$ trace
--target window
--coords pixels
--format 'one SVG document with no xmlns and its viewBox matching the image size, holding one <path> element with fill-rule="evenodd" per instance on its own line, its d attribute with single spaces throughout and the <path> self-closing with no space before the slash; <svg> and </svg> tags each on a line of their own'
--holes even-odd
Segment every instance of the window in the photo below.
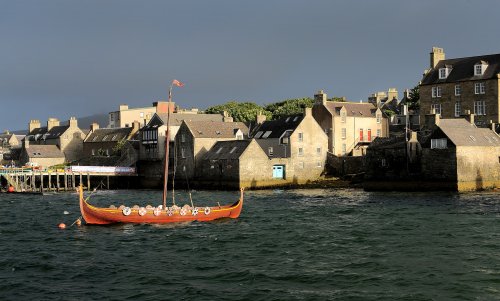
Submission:
<svg viewBox="0 0 500 301">
<path fill-rule="evenodd" d="M 322 151 L 321 153 L 321 147 L 317 147 L 316 151 L 317 153 L 317 155 L 321 155 Z"/>
<path fill-rule="evenodd" d="M 238 147 L 233 147 L 230 152 L 232 154 L 237 148 Z"/>
<path fill-rule="evenodd" d="M 372 139 L 371 134 L 371 129 L 368 129 L 367 132 L 367 141 L 371 142 Z"/>
<path fill-rule="evenodd" d="M 439 79 L 446 79 L 448 75 L 448 70 L 450 69 L 446 68 L 440 68 L 439 71 Z"/>
<path fill-rule="evenodd" d="M 441 87 L 432 87 L 432 98 L 437 98 L 441 97 L 441 93 L 442 89 Z"/>
<path fill-rule="evenodd" d="M 475 76 L 479 76 L 483 75 L 487 67 L 488 66 L 486 62 L 481 61 L 480 63 L 474 65 L 474 74 Z"/>
<path fill-rule="evenodd" d="M 460 96 L 461 94 L 461 86 L 459 85 L 455 85 L 455 96 Z"/>
<path fill-rule="evenodd" d="M 273 147 L 268 147 L 268 156 L 273 156 Z"/>
<path fill-rule="evenodd" d="M 385 158 L 382 158 L 381 161 L 381 166 L 383 167 L 387 166 L 387 163 Z"/>
<path fill-rule="evenodd" d="M 475 94 L 485 94 L 485 83 L 483 82 L 479 83 L 475 83 Z"/>
<path fill-rule="evenodd" d="M 299 162 L 299 168 L 302 169 L 304 168 L 304 162 Z"/>
<path fill-rule="evenodd" d="M 263 134 L 265 135 L 262 135 L 262 138 L 268 138 L 269 136 L 272 132 L 273 131 L 267 131 Z"/>
<path fill-rule="evenodd" d="M 216 152 L 216 154 L 218 154 L 222 151 L 223 147 L 220 147 Z"/>
<path fill-rule="evenodd" d="M 341 137 L 342 139 L 346 139 L 346 128 L 342 128 L 341 131 Z"/>
<path fill-rule="evenodd" d="M 184 160 L 185 157 L 186 159 L 185 150 L 182 146 L 181 151 L 181 156 Z"/>
<path fill-rule="evenodd" d="M 341 122 L 344 123 L 346 122 L 346 112 L 341 112 Z"/>
<path fill-rule="evenodd" d="M 298 148 L 298 156 L 303 156 L 304 155 L 303 150 L 303 148 Z"/>
<path fill-rule="evenodd" d="M 237 140 L 243 140 L 243 135 L 241 134 L 237 134 L 236 137 Z"/>
<path fill-rule="evenodd" d="M 93 137 L 92 142 L 96 141 L 98 137 L 97 135 Z"/>
<path fill-rule="evenodd" d="M 322 166 L 322 164 L 319 160 L 316 165 L 316 167 L 321 168 Z"/>
<path fill-rule="evenodd" d="M 144 118 L 144 112 L 140 112 L 140 118 Z"/>
<path fill-rule="evenodd" d="M 298 117 L 294 117 L 293 121 L 296 122 L 297 121 L 299 117 L 297 116 Z"/>
<path fill-rule="evenodd" d="M 117 137 L 116 133 L 112 138 L 111 140 L 114 141 L 116 141 Z"/>
<path fill-rule="evenodd" d="M 376 136 L 379 137 L 381 136 L 381 129 L 377 129 Z"/>
<path fill-rule="evenodd" d="M 108 137 L 108 135 L 105 135 L 102 140 L 102 141 L 106 141 Z"/>
<path fill-rule="evenodd" d="M 455 117 L 459 117 L 461 114 L 461 106 L 460 102 L 456 102 L 455 105 Z"/>
<path fill-rule="evenodd" d="M 255 135 L 254 138 L 257 139 L 258 139 L 262 136 L 263 132 L 262 131 L 258 131 Z"/>
<path fill-rule="evenodd" d="M 299 142 L 303 142 L 303 133 L 298 133 L 298 140 Z"/>
<path fill-rule="evenodd" d="M 434 113 L 437 114 L 442 114 L 441 105 L 442 104 L 432 104 L 431 106 L 431 110 L 434 110 Z"/>
<path fill-rule="evenodd" d="M 376 121 L 379 125 L 381 122 L 381 114 L 377 114 L 376 117 Z"/>
<path fill-rule="evenodd" d="M 362 128 L 360 128 L 359 131 L 359 141 L 363 141 L 364 139 L 364 133 Z"/>
<path fill-rule="evenodd" d="M 441 138 L 439 139 L 431 139 L 431 149 L 446 149 L 447 147 L 447 139 L 445 138 Z"/>
<path fill-rule="evenodd" d="M 342 155 L 345 155 L 346 153 L 346 144 L 344 144 L 346 143 L 342 144 Z"/>
<path fill-rule="evenodd" d="M 475 101 L 474 104 L 474 114 L 479 115 L 486 115 L 486 112 L 485 101 Z"/>
<path fill-rule="evenodd" d="M 92 156 L 95 156 L 95 149 L 92 149 Z"/>
<path fill-rule="evenodd" d="M 181 142 L 185 142 L 185 135 L 183 132 L 181 135 Z"/>
</svg>

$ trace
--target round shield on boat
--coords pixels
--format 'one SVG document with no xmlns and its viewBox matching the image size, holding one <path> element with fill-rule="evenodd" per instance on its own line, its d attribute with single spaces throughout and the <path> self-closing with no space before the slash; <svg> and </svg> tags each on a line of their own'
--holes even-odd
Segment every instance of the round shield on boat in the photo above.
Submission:
<svg viewBox="0 0 500 301">
<path fill-rule="evenodd" d="M 210 214 L 211 210 L 210 207 L 205 207 L 204 211 L 205 215 L 206 215 Z"/>
<path fill-rule="evenodd" d="M 174 215 L 173 214 L 172 208 L 171 210 L 170 207 L 167 211 L 167 215 L 170 216 Z"/>
<path fill-rule="evenodd" d="M 127 216 L 130 215 L 131 211 L 131 208 L 129 207 L 124 207 L 122 211 L 123 215 Z"/>
<path fill-rule="evenodd" d="M 160 207 L 156 207 L 153 212 L 155 216 L 159 216 L 161 213 L 161 209 Z"/>
<path fill-rule="evenodd" d="M 144 216 L 147 212 L 146 208 L 142 207 L 140 208 L 139 208 L 138 212 L 140 216 Z"/>
<path fill-rule="evenodd" d="M 186 216 L 187 210 L 184 208 L 182 208 L 180 211 L 180 215 L 184 216 L 185 214 Z"/>
<path fill-rule="evenodd" d="M 192 215 L 195 216 L 199 213 L 199 209 L 198 208 L 194 208 L 192 211 Z"/>
</svg>

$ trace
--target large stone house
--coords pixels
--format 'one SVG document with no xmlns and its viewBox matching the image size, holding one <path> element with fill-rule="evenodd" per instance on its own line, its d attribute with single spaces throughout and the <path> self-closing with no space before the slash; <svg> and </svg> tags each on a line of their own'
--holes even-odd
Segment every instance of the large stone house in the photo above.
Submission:
<svg viewBox="0 0 500 301">
<path fill-rule="evenodd" d="M 315 102 L 312 109 L 312 114 L 324 132 L 328 137 L 328 151 L 336 156 L 345 156 L 353 153 L 353 150 L 359 145 L 367 145 L 376 137 L 387 137 L 389 134 L 388 120 L 381 110 L 370 103 L 336 102 L 327 100 L 327 95 L 321 90 L 315 96 Z"/>
<path fill-rule="evenodd" d="M 177 170 L 183 174 L 182 178 L 186 177 L 190 179 L 194 177 L 196 169 L 198 168 L 201 158 L 217 141 L 238 140 L 248 139 L 248 128 L 243 122 L 204 121 L 184 121 L 181 125 L 175 139 L 175 150 L 174 155 L 176 159 Z"/>
<path fill-rule="evenodd" d="M 73 117 L 71 117 L 67 125 L 60 125 L 59 119 L 53 118 L 49 118 L 46 127 L 41 127 L 40 120 L 31 120 L 29 124 L 29 132 L 25 137 L 23 141 L 31 146 L 38 145 L 56 145 L 64 155 L 66 162 L 70 162 L 78 159 L 82 157 L 83 141 L 85 135 L 78 126 L 77 119 Z"/>
<path fill-rule="evenodd" d="M 476 125 L 480 127 L 489 127 L 490 122 L 499 123 L 499 109 L 500 97 L 499 93 L 500 81 L 500 54 L 487 55 L 449 59 L 445 59 L 445 54 L 442 48 L 433 47 L 430 56 L 430 69 L 426 70 L 420 85 L 420 113 L 422 118 L 432 110 L 444 118 L 459 118 L 467 111 L 474 113 Z"/>
<path fill-rule="evenodd" d="M 405 142 L 405 137 L 392 138 L 381 143 L 376 143 L 368 148 L 366 158 L 367 168 L 364 186 L 366 190 L 396 190 L 400 189 L 427 190 L 437 189 L 442 190 L 465 191 L 500 188 L 500 136 L 488 128 L 478 128 L 474 123 L 474 115 L 472 114 L 466 119 L 441 119 L 439 114 L 425 115 L 425 125 L 418 138 L 413 134 L 409 142 Z"/>
<path fill-rule="evenodd" d="M 0 134 L 0 165 L 9 165 L 14 161 L 10 158 L 12 158 L 11 154 L 13 149 L 16 149 L 20 147 L 20 140 L 18 136 L 8 131 L 6 131 L 2 134 Z"/>
<path fill-rule="evenodd" d="M 23 145 L 23 147 L 20 156 L 20 161 L 23 165 L 28 163 L 32 166 L 43 167 L 48 167 L 64 163 L 66 158 L 57 145 L 30 145 L 30 141 L 26 140 Z"/>
<path fill-rule="evenodd" d="M 224 141 L 218 142 L 202 157 L 201 166 L 197 171 L 200 175 L 200 181 L 211 184 L 224 183 L 232 187 L 251 187 L 256 188 L 302 184 L 318 180 L 324 171 L 328 141 L 327 137 L 313 117 L 310 108 L 306 108 L 304 115 L 294 115 L 275 120 L 266 121 L 263 115 L 258 116 L 258 123 L 251 133 L 252 141 Z"/>
<path fill-rule="evenodd" d="M 83 143 L 83 156 L 87 158 L 91 157 L 116 156 L 120 156 L 122 155 L 118 149 L 126 147 L 126 142 L 129 142 L 134 139 L 140 128 L 140 123 L 134 120 L 132 127 L 118 128 L 100 128 L 97 123 L 92 124 L 90 130 Z"/>
</svg>

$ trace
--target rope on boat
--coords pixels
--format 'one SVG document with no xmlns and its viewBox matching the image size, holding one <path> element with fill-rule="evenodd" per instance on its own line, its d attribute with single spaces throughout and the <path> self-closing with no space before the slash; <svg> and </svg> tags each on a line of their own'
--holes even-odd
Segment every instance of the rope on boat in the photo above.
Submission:
<svg viewBox="0 0 500 301">
<path fill-rule="evenodd" d="M 70 226 L 70 227 L 74 225 L 74 224 L 78 224 L 76 225 L 79 226 L 81 225 L 81 220 L 82 216 L 78 217 Z"/>
</svg>

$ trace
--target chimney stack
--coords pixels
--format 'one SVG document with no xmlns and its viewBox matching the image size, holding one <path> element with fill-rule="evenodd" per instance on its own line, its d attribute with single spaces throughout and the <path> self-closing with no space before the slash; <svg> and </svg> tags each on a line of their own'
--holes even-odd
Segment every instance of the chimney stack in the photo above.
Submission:
<svg viewBox="0 0 500 301">
<path fill-rule="evenodd" d="M 28 149 L 30 145 L 28 137 L 24 137 L 26 138 L 23 140 L 23 147 L 24 149 Z"/>
<path fill-rule="evenodd" d="M 445 54 L 443 48 L 436 47 L 432 47 L 432 51 L 430 54 L 430 67 L 431 69 L 436 67 L 436 66 L 441 60 L 445 60 Z"/>
<path fill-rule="evenodd" d="M 306 108 L 308 107 L 304 108 L 304 116 L 312 116 L 312 108 Z"/>
<path fill-rule="evenodd" d="M 128 110 L 129 108 L 127 104 L 122 104 L 120 105 L 119 106 L 119 111 L 121 111 Z"/>
<path fill-rule="evenodd" d="M 99 124 L 95 122 L 93 122 L 90 126 L 90 132 L 94 132 L 95 130 L 99 129 Z"/>
<path fill-rule="evenodd" d="M 70 117 L 69 121 L 68 122 L 70 127 L 73 128 L 78 127 L 78 123 L 76 117 Z"/>
<path fill-rule="evenodd" d="M 47 122 L 47 131 L 50 131 L 53 127 L 58 126 L 60 125 L 59 120 L 56 118 L 49 118 Z"/>
<path fill-rule="evenodd" d="M 314 96 L 315 103 L 320 104 L 326 105 L 327 98 L 327 94 L 323 92 L 325 91 L 323 90 L 319 90 Z"/>
<path fill-rule="evenodd" d="M 39 128 L 40 128 L 41 124 L 39 120 L 30 120 L 29 127 L 29 133 L 31 133 L 34 129 Z"/>
</svg>

